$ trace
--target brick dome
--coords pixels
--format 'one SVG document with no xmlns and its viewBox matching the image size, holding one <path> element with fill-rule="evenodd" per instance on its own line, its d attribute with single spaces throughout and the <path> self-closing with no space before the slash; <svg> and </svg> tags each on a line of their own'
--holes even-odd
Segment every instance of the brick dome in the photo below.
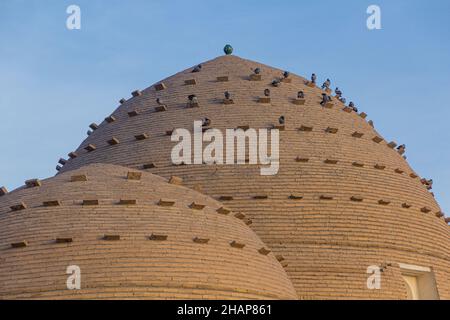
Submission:
<svg viewBox="0 0 450 320">
<path fill-rule="evenodd" d="M 27 185 L 0 198 L 0 299 L 28 298 L 47 299 L 127 298 L 140 299 L 296 299 L 296 293 L 281 264 L 247 225 L 242 214 L 231 212 L 218 202 L 195 191 L 179 185 L 180 179 L 174 176 L 168 184 L 166 179 L 151 174 L 113 165 L 94 164 L 42 181 L 28 181 Z M 81 290 L 68 290 L 66 268 L 71 265 L 78 265 L 81 271 Z"/>
<path fill-rule="evenodd" d="M 327 109 L 319 104 L 323 91 L 314 86 L 309 86 L 303 77 L 291 75 L 277 87 L 271 85 L 273 80 L 282 76 L 283 71 L 229 54 L 204 63 L 200 72 L 182 71 L 142 91 L 135 91 L 130 99 L 121 101 L 121 105 L 81 144 L 61 170 L 65 172 L 95 162 L 111 163 L 144 170 L 165 177 L 176 175 L 182 177 L 186 186 L 200 188 L 208 195 L 224 202 L 228 206 L 249 216 L 253 223 L 251 227 L 274 253 L 284 257 L 288 274 L 300 298 L 407 298 L 407 290 L 401 275 L 401 263 L 430 267 L 433 271 L 440 298 L 450 298 L 450 238 L 447 222 L 433 196 L 420 181 L 419 177 L 395 148 L 395 142 L 388 143 L 366 118 L 365 114 L 352 112 L 336 99 Z M 260 176 L 259 165 L 172 165 L 171 150 L 175 143 L 170 141 L 170 133 L 173 128 L 192 129 L 193 121 L 207 117 L 212 121 L 211 127 L 223 130 L 236 127 L 267 128 L 276 125 L 281 114 L 286 118 L 285 130 L 280 132 L 280 169 L 276 176 Z M 379 290 L 367 290 L 366 283 L 368 265 L 390 265 L 383 275 L 383 287 Z M 186 108 L 187 97 L 193 93 L 198 97 L 198 108 Z M 261 104 L 259 99 L 267 87 L 271 89 L 271 102 Z M 295 100 L 299 90 L 304 90 L 306 101 L 300 106 Z M 223 104 L 224 91 L 231 92 L 234 104 Z M 260 80 L 248 77 L 257 66 L 261 69 Z M 155 98 L 161 98 L 167 106 L 159 109 Z"/>
</svg>

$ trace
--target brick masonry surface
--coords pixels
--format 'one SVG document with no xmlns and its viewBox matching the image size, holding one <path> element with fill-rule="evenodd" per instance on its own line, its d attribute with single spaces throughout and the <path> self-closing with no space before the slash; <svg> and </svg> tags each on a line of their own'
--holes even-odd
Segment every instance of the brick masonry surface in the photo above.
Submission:
<svg viewBox="0 0 450 320">
<path fill-rule="evenodd" d="M 42 186 L 30 188 L 24 187 L 2 197 L 0 201 L 0 299 L 244 299 L 297 299 L 296 293 L 282 266 L 273 253 L 264 255 L 259 252 L 265 245 L 234 212 L 227 212 L 219 202 L 186 187 L 167 183 L 166 179 L 144 172 L 139 180 L 127 179 L 129 169 L 111 165 L 94 164 L 42 181 Z M 78 265 L 81 270 L 81 290 L 68 290 L 66 286 L 66 268 L 70 265 Z M 13 211 L 9 208 L 22 201 L 27 209 Z M 72 176 L 86 176 L 87 181 L 72 181 Z M 121 205 L 120 200 L 136 200 L 135 204 Z M 172 206 L 160 205 L 161 200 L 174 202 Z M 27 242 L 25 247 L 15 248 L 10 245 Z M 231 246 L 232 241 L 246 246 L 242 247 Z M 112 239 L 119 236 L 121 240 L 106 240 L 105 235 Z M 197 204 L 196 209 L 191 208 L 193 203 Z M 196 242 L 196 238 L 208 243 Z"/>
<path fill-rule="evenodd" d="M 79 147 L 60 171 L 65 173 L 92 163 L 109 163 L 146 171 L 167 178 L 173 175 L 183 178 L 183 186 L 194 188 L 215 199 L 230 199 L 222 203 L 236 212 L 242 212 L 252 222 L 250 226 L 273 253 L 279 257 L 300 299 L 406 299 L 406 289 L 400 274 L 399 263 L 431 267 L 434 273 L 440 298 L 450 299 L 450 230 L 433 196 L 420 181 L 420 177 L 397 151 L 389 146 L 390 139 L 385 138 L 360 114 L 344 111 L 344 105 L 334 99 L 332 108 L 322 108 L 320 104 L 322 91 L 318 88 L 307 86 L 304 78 L 292 74 L 289 82 L 282 82 L 279 87 L 271 87 L 271 82 L 283 74 L 280 70 L 235 56 L 223 56 L 202 64 L 202 72 L 192 73 L 189 68 L 141 91 L 141 94 L 124 101 Z M 260 176 L 260 165 L 173 165 L 170 156 L 173 144 L 167 132 L 175 128 L 192 129 L 193 121 L 207 117 L 212 121 L 211 126 L 222 130 L 242 126 L 253 128 L 268 128 L 277 123 L 282 114 L 286 120 L 285 130 L 280 132 L 280 170 L 276 176 Z M 367 290 L 366 285 L 366 268 L 370 265 L 379 265 L 387 262 L 393 264 L 383 273 L 382 290 Z M 186 108 L 187 97 L 193 93 L 198 97 L 199 108 Z M 299 89 L 304 91 L 306 100 L 303 106 L 293 103 Z M 271 103 L 257 102 L 267 87 L 271 90 Z M 256 67 L 261 68 L 261 81 L 250 81 L 249 76 Z M 224 91 L 231 92 L 234 104 L 223 104 Z M 157 112 L 155 98 L 161 98 L 166 107 Z M 226 77 L 229 81 L 218 81 L 217 77 Z M 114 137 L 118 143 L 109 143 Z"/>
</svg>

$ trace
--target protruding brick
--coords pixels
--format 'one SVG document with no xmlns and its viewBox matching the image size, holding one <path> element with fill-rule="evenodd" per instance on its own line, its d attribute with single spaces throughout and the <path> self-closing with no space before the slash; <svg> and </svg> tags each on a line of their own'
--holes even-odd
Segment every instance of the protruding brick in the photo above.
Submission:
<svg viewBox="0 0 450 320">
<path fill-rule="evenodd" d="M 83 200 L 82 205 L 85 206 L 94 206 L 99 205 L 99 203 L 98 199 L 85 199 L 87 200 Z"/>
<path fill-rule="evenodd" d="M 25 181 L 25 184 L 28 188 L 39 187 L 42 185 L 41 181 L 38 179 L 32 179 Z"/>
<path fill-rule="evenodd" d="M 143 167 L 143 169 L 152 169 L 156 167 L 155 163 L 147 163 L 149 164 L 144 164 Z"/>
<path fill-rule="evenodd" d="M 144 140 L 149 138 L 148 134 L 144 133 L 136 135 L 135 134 L 135 139 L 139 141 Z"/>
<path fill-rule="evenodd" d="M 47 201 L 44 201 L 43 204 L 44 207 L 56 207 L 61 205 L 61 202 L 58 200 L 51 200 Z"/>
<path fill-rule="evenodd" d="M 132 110 L 128 112 L 128 116 L 130 117 L 134 117 L 138 115 L 140 113 L 136 110 Z"/>
<path fill-rule="evenodd" d="M 230 245 L 231 247 L 241 249 L 245 247 L 245 244 L 243 243 L 238 242 L 233 240 L 233 241 L 230 242 Z"/>
<path fill-rule="evenodd" d="M 193 242 L 195 243 L 202 244 L 206 244 L 210 241 L 208 240 L 210 239 L 206 238 L 195 237 L 194 239 L 193 237 Z"/>
<path fill-rule="evenodd" d="M 381 205 L 388 205 L 392 202 L 390 200 L 382 199 L 381 199 L 377 202 Z"/>
<path fill-rule="evenodd" d="M 393 141 L 392 141 L 386 145 L 388 146 L 388 147 L 392 149 L 394 149 L 397 145 L 397 143 Z"/>
<path fill-rule="evenodd" d="M 411 208 L 411 204 L 404 202 L 406 203 L 402 203 L 402 207 L 407 209 Z"/>
<path fill-rule="evenodd" d="M 309 162 L 309 158 L 308 158 L 297 156 L 295 160 L 297 162 L 299 162 L 304 163 Z"/>
<path fill-rule="evenodd" d="M 110 241 L 116 241 L 120 240 L 120 235 L 114 234 L 106 234 L 103 236 L 103 240 Z"/>
<path fill-rule="evenodd" d="M 217 82 L 227 82 L 229 81 L 229 77 L 227 76 L 219 76 L 216 78 Z"/>
<path fill-rule="evenodd" d="M 219 199 L 219 201 L 229 201 L 233 200 L 233 196 L 220 196 Z"/>
<path fill-rule="evenodd" d="M 259 249 L 258 252 L 263 255 L 268 255 L 271 251 L 268 249 L 264 247 L 263 247 Z"/>
<path fill-rule="evenodd" d="M 138 200 L 132 199 L 120 199 L 118 203 L 120 205 L 136 205 L 137 201 Z"/>
<path fill-rule="evenodd" d="M 71 182 L 83 182 L 87 181 L 87 176 L 84 174 L 78 174 L 80 175 L 75 175 L 71 176 Z"/>
<path fill-rule="evenodd" d="M 366 119 L 367 115 L 367 114 L 363 112 L 362 111 L 359 115 L 361 118 Z"/>
<path fill-rule="evenodd" d="M 8 189 L 7 191 L 6 187 L 2 186 L 1 188 L 0 186 L 0 196 L 3 196 L 7 194 L 8 193 Z"/>
<path fill-rule="evenodd" d="M 328 127 L 325 131 L 325 132 L 333 134 L 336 134 L 338 132 L 338 128 L 336 128 Z"/>
<path fill-rule="evenodd" d="M 313 127 L 309 126 L 302 125 L 298 130 L 300 131 L 307 132 L 311 132 L 313 129 Z"/>
<path fill-rule="evenodd" d="M 164 199 L 160 199 L 157 204 L 160 206 L 167 207 L 173 206 L 175 203 L 175 201 L 174 200 Z"/>
<path fill-rule="evenodd" d="M 386 166 L 379 164 L 375 164 L 374 168 L 379 170 L 383 170 L 387 167 Z"/>
<path fill-rule="evenodd" d="M 71 152 L 68 154 L 69 158 L 73 159 L 79 156 L 78 155 L 76 152 Z"/>
<path fill-rule="evenodd" d="M 131 93 L 133 97 L 137 97 L 142 95 L 142 92 L 140 90 L 136 90 Z"/>
<path fill-rule="evenodd" d="M 59 244 L 66 243 L 71 243 L 73 242 L 73 238 L 71 237 L 60 237 L 55 239 L 55 242 Z"/>
<path fill-rule="evenodd" d="M 116 121 L 116 118 L 115 117 L 111 115 L 111 116 L 106 117 L 105 120 L 107 123 L 112 123 Z"/>
<path fill-rule="evenodd" d="M 350 198 L 351 200 L 352 201 L 357 202 L 361 202 L 363 201 L 363 197 L 361 196 L 355 195 Z"/>
<path fill-rule="evenodd" d="M 396 168 L 394 171 L 399 174 L 403 174 L 404 172 L 405 171 L 399 168 Z"/>
<path fill-rule="evenodd" d="M 88 144 L 90 145 L 87 145 L 84 149 L 89 152 L 95 151 L 96 150 L 96 146 L 92 144 Z"/>
<path fill-rule="evenodd" d="M 321 195 L 320 198 L 322 200 L 333 200 L 333 196 L 324 194 L 325 195 Z"/>
<path fill-rule="evenodd" d="M 358 138 L 362 138 L 364 134 L 360 132 L 355 131 L 352 135 L 353 137 Z"/>
<path fill-rule="evenodd" d="M 133 171 L 128 171 L 127 175 L 127 179 L 130 180 L 141 180 L 142 174 L 141 172 Z"/>
<path fill-rule="evenodd" d="M 383 139 L 381 137 L 377 136 L 376 136 L 372 139 L 375 143 L 379 143 L 383 141 Z"/>
<path fill-rule="evenodd" d="M 59 164 L 64 165 L 67 163 L 67 160 L 66 160 L 62 158 L 60 158 L 58 162 Z"/>
<path fill-rule="evenodd" d="M 89 125 L 89 129 L 90 128 L 94 131 L 98 129 L 99 127 L 96 123 L 92 123 Z"/>
<path fill-rule="evenodd" d="M 21 202 L 15 205 L 10 206 L 11 211 L 19 211 L 23 210 L 27 208 L 26 204 L 23 202 Z"/>
<path fill-rule="evenodd" d="M 421 212 L 426 213 L 432 212 L 430 211 L 432 210 L 428 207 L 422 207 L 421 210 Z"/>
<path fill-rule="evenodd" d="M 335 159 L 327 159 L 323 161 L 325 162 L 323 163 L 330 164 L 337 164 L 339 161 Z"/>
<path fill-rule="evenodd" d="M 188 79 L 184 81 L 185 85 L 196 85 L 197 83 L 195 79 Z"/>
<path fill-rule="evenodd" d="M 205 208 L 205 205 L 203 204 L 198 203 L 194 202 L 192 203 L 188 206 L 192 209 L 197 210 L 201 210 Z"/>
<path fill-rule="evenodd" d="M 261 78 L 262 80 L 261 74 L 252 74 L 249 76 L 249 80 L 252 81 L 261 81 Z"/>
<path fill-rule="evenodd" d="M 183 179 L 181 177 L 175 176 L 171 176 L 169 180 L 170 185 L 171 184 L 178 185 L 182 185 L 183 183 Z"/>
<path fill-rule="evenodd" d="M 14 248 L 23 248 L 28 246 L 28 242 L 24 240 L 23 241 L 15 242 L 16 243 L 11 243 L 11 247 Z"/>
<path fill-rule="evenodd" d="M 303 196 L 295 194 L 291 194 L 289 197 L 289 199 L 294 200 L 302 200 L 303 198 Z"/>
<path fill-rule="evenodd" d="M 156 91 L 160 91 L 166 89 L 166 85 L 165 84 L 161 82 L 161 83 L 156 84 L 154 87 Z"/>
<path fill-rule="evenodd" d="M 268 195 L 262 194 L 258 195 L 253 196 L 253 199 L 258 200 L 263 200 L 268 199 Z"/>
<path fill-rule="evenodd" d="M 259 103 L 267 104 L 271 102 L 271 98 L 269 97 L 259 97 L 258 100 Z"/>
<path fill-rule="evenodd" d="M 226 215 L 230 213 L 232 211 L 229 209 L 224 207 L 221 207 L 215 211 L 218 212 L 220 214 Z"/>
<path fill-rule="evenodd" d="M 117 138 L 113 137 L 111 139 L 107 141 L 108 144 L 112 146 L 119 144 L 120 142 Z"/>
<path fill-rule="evenodd" d="M 153 233 L 149 236 L 149 240 L 156 241 L 166 241 L 168 237 L 168 235 L 158 234 Z"/>
<path fill-rule="evenodd" d="M 242 220 L 243 219 L 246 217 L 243 213 L 239 212 L 238 212 L 233 215 L 237 218 Z"/>
<path fill-rule="evenodd" d="M 356 161 L 351 164 L 356 167 L 361 167 L 359 168 L 364 167 L 364 164 L 360 162 L 356 162 Z"/>
<path fill-rule="evenodd" d="M 301 98 L 297 98 L 292 100 L 293 104 L 298 105 L 304 105 L 306 100 L 307 99 Z"/>
<path fill-rule="evenodd" d="M 167 106 L 165 105 L 158 105 L 160 106 L 156 106 L 155 109 L 156 112 L 162 112 L 167 111 Z"/>
</svg>

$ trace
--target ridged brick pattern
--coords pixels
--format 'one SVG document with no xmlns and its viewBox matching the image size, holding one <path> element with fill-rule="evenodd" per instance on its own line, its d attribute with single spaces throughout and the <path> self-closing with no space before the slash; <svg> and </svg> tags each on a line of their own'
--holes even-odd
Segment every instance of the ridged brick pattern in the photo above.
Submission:
<svg viewBox="0 0 450 320">
<path fill-rule="evenodd" d="M 164 178 L 113 165 L 94 164 L 41 181 L 41 185 L 32 188 L 24 187 L 2 196 L 0 200 L 0 299 L 180 299 L 297 299 L 295 291 L 283 268 L 273 254 L 263 255 L 258 252 L 265 245 L 243 221 L 224 211 L 223 205 L 213 199 L 185 187 L 168 183 Z M 66 286 L 66 267 L 77 264 L 81 269 L 81 290 L 68 290 Z M 27 207 L 19 211 L 12 211 L 10 207 L 23 202 Z M 172 206 L 158 205 L 162 198 L 172 200 Z M 235 248 L 230 245 L 234 241 L 245 244 L 244 248 Z M 207 243 L 196 243 L 195 238 L 208 239 Z M 193 202 L 197 208 L 190 208 Z"/>
<path fill-rule="evenodd" d="M 320 104 L 322 91 L 318 88 L 305 85 L 305 78 L 290 74 L 291 82 L 282 82 L 279 87 L 271 87 L 272 79 L 282 76 L 282 71 L 234 56 L 223 56 L 202 64 L 202 72 L 194 73 L 189 69 L 168 78 L 142 91 L 142 95 L 126 100 L 112 115 L 116 120 L 112 122 L 105 121 L 85 140 L 62 168 L 62 173 L 95 162 L 111 163 L 149 171 L 167 178 L 174 175 L 182 178 L 184 185 L 201 190 L 210 196 L 223 201 L 228 207 L 246 214 L 253 222 L 251 227 L 275 254 L 284 256 L 287 271 L 300 298 L 406 298 L 406 290 L 398 271 L 385 272 L 382 290 L 370 290 L 366 288 L 366 267 L 386 261 L 433 267 L 440 297 L 450 299 L 450 244 L 449 229 L 432 194 L 420 183 L 420 178 L 397 151 L 387 144 L 391 137 L 386 138 L 376 131 L 364 113 L 359 115 L 344 108 L 335 98 L 333 108 L 322 108 Z M 170 157 L 173 145 L 167 132 L 175 128 L 192 129 L 193 121 L 207 117 L 212 121 L 211 127 L 221 129 L 241 127 L 268 128 L 276 124 L 281 114 L 286 118 L 285 130 L 280 132 L 280 172 L 275 176 L 260 176 L 259 165 L 195 165 L 173 166 Z M 198 97 L 199 108 L 186 108 L 187 98 L 192 93 Z M 266 88 L 271 90 L 271 103 L 257 103 Z M 249 81 L 249 76 L 256 67 L 261 68 L 261 81 Z M 304 90 L 306 100 L 303 106 L 294 101 L 299 90 Z M 167 111 L 155 112 L 157 97 L 167 106 Z M 224 91 L 229 91 L 235 104 L 223 104 Z M 121 143 L 111 147 L 107 141 L 115 136 Z M 135 136 L 146 132 L 148 138 L 137 142 Z M 187 79 L 195 79 L 195 85 L 185 85 Z M 95 144 L 96 150 L 89 152 L 84 148 Z M 138 110 L 138 115 L 130 118 L 128 112 Z M 217 78 L 227 76 L 229 81 L 218 81 Z M 263 193 L 267 198 L 254 198 Z"/>
</svg>

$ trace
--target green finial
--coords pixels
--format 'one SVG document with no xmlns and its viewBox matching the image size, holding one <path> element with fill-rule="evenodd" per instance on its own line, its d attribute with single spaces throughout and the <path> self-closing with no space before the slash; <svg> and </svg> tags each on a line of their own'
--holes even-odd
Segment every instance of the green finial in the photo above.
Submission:
<svg viewBox="0 0 450 320">
<path fill-rule="evenodd" d="M 224 51 L 226 55 L 231 55 L 233 51 L 233 47 L 231 45 L 227 44 L 226 46 L 225 44 Z"/>
</svg>

